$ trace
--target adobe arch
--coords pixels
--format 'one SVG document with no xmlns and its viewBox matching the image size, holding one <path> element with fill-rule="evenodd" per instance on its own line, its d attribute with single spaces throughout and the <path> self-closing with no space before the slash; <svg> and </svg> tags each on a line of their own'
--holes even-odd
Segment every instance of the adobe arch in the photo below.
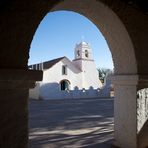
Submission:
<svg viewBox="0 0 148 148">
<path fill-rule="evenodd" d="M 42 19 L 49 11 L 64 10 L 74 11 L 81 14 L 85 16 L 93 22 L 100 30 L 103 34 L 106 39 L 111 51 L 113 58 L 116 74 L 137 74 L 137 62 L 143 63 L 138 68 L 138 72 L 140 73 L 146 74 L 147 70 L 147 60 L 146 56 L 147 50 L 147 40 L 146 35 L 148 34 L 146 28 L 143 24 L 147 25 L 147 21 L 143 21 L 146 23 L 141 23 L 140 29 L 146 32 L 138 34 L 138 38 L 133 39 L 136 34 L 140 32 L 138 27 L 131 23 L 133 21 L 141 20 L 145 20 L 145 16 L 141 17 L 141 12 L 137 11 L 131 11 L 134 16 L 135 14 L 134 20 L 132 16 L 128 17 L 126 28 L 128 29 L 128 33 L 123 24 L 114 12 L 108 7 L 102 3 L 97 0 L 66 0 L 62 1 L 58 0 L 51 1 L 47 0 L 42 1 L 30 0 L 17 0 L 10 2 L 7 0 L 7 2 L 3 2 L 1 6 L 1 22 L 0 27 L 1 32 L 0 36 L 1 46 L 0 62 L 1 72 L 1 81 L 8 80 L 7 87 L 4 87 L 6 83 L 1 83 L 1 91 L 0 96 L 3 102 L 1 106 L 1 119 L 6 122 L 6 116 L 4 113 L 8 111 L 7 108 L 11 108 L 10 109 L 11 114 L 7 114 L 7 118 L 9 122 L 4 126 L 5 132 L 1 132 L 1 137 L 7 137 L 7 141 L 2 141 L 5 148 L 6 147 L 16 147 L 18 146 L 24 148 L 27 146 L 27 113 L 26 109 L 27 105 L 28 87 L 32 87 L 34 85 L 30 81 L 40 80 L 42 77 L 34 77 L 33 73 L 27 70 L 27 60 L 28 62 L 30 44 L 33 37 L 35 31 L 39 23 Z M 126 132 L 130 131 L 133 135 L 128 137 L 127 135 L 119 135 L 118 138 L 119 142 L 122 142 L 122 145 L 129 145 L 124 147 L 130 147 L 131 144 L 135 145 L 136 136 L 131 129 L 135 130 L 136 120 L 136 88 L 132 86 L 133 90 L 130 94 L 129 88 L 120 86 L 122 87 L 118 88 L 127 95 L 124 99 L 121 93 L 117 99 L 120 100 L 118 106 L 121 115 L 131 117 L 130 121 L 126 120 L 124 127 L 128 121 L 129 131 L 127 129 Z M 135 54 L 131 40 L 128 34 L 129 31 L 135 46 L 137 42 L 136 50 L 137 54 L 136 55 L 138 60 L 136 61 Z M 118 1 L 117 9 L 121 9 L 120 4 L 123 1 Z M 127 114 L 128 108 L 132 107 L 134 109 Z M 116 5 L 116 1 L 111 1 L 112 5 Z M 123 18 L 127 19 L 125 15 L 129 14 L 127 13 L 123 14 Z M 106 4 L 110 1 L 100 0 L 105 2 Z M 131 83 L 136 83 L 131 80 L 130 84 Z M 3 121 L 0 126 L 3 127 Z M 22 142 L 18 144 L 18 141 L 24 141 Z M 140 14 L 137 18 L 136 14 Z M 17 81 L 13 79 L 17 77 Z M 12 125 L 16 125 L 11 129 Z M 139 69 L 140 67 L 142 67 L 140 72 Z M 125 100 L 128 102 L 121 102 Z M 131 141 L 130 138 L 134 138 Z M 27 78 L 28 82 L 25 81 Z M 118 16 L 120 14 L 117 12 Z M 5 70 L 2 69 L 9 69 Z"/>
<path fill-rule="evenodd" d="M 115 69 L 115 74 L 136 74 L 137 72 L 137 66 L 134 49 L 132 42 L 127 31 L 125 27 L 117 15 L 108 7 L 102 3 L 98 1 L 94 0 L 87 0 L 83 1 L 79 0 L 80 1 L 72 0 L 65 0 L 61 2 L 60 2 L 51 9 L 50 11 L 54 11 L 63 10 L 73 11 L 83 15 L 93 22 L 99 29 L 101 31 L 105 38 L 111 51 Z"/>
<path fill-rule="evenodd" d="M 126 29 L 124 25 L 119 18 L 110 8 L 99 1 L 93 0 L 84 0 L 86 1 L 78 0 L 80 1 L 74 0 L 63 0 L 56 5 L 49 11 L 65 10 L 72 11 L 76 12 L 85 16 L 93 22 L 100 30 L 104 36 L 108 44 L 111 51 L 115 69 L 115 74 L 116 76 L 114 80 L 116 97 L 114 102 L 115 122 L 115 138 L 117 146 L 136 148 L 137 146 L 137 135 L 136 131 L 137 125 L 136 106 L 136 94 L 138 81 L 137 70 L 137 63 L 135 55 L 135 51 L 132 42 Z M 124 116 L 128 114 L 126 113 L 130 114 L 128 116 Z M 127 132 L 121 132 L 125 130 Z M 130 113 L 127 112 L 130 111 Z"/>
</svg>

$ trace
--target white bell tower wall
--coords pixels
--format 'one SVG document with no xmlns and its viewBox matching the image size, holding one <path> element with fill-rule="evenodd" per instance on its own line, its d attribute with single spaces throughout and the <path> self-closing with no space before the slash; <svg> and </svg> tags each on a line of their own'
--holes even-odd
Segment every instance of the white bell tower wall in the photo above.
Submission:
<svg viewBox="0 0 148 148">
<path fill-rule="evenodd" d="M 83 88 L 88 89 L 96 89 L 102 87 L 102 84 L 100 80 L 99 79 L 98 74 L 95 63 L 92 56 L 92 50 L 89 45 L 89 44 L 85 42 L 81 42 L 80 44 L 76 44 L 75 51 L 74 49 L 75 55 L 75 59 L 73 61 L 74 65 L 79 68 L 82 72 L 82 84 Z"/>
</svg>

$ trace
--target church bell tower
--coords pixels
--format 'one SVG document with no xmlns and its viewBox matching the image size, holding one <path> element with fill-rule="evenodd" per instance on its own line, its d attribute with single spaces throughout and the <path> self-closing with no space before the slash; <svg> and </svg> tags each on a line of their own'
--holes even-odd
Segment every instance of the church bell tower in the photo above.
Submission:
<svg viewBox="0 0 148 148">
<path fill-rule="evenodd" d="M 82 74 L 81 73 L 82 77 L 82 87 L 86 89 L 90 89 L 90 87 L 94 88 L 94 89 L 98 88 L 102 86 L 101 82 L 98 77 L 98 74 L 95 63 L 93 59 L 92 52 L 92 50 L 89 44 L 83 41 L 78 44 L 76 44 L 74 51 L 75 59 L 73 60 L 73 64 L 78 68 L 81 70 Z"/>
<path fill-rule="evenodd" d="M 88 60 L 92 60 L 92 52 L 90 47 L 88 43 L 84 42 L 79 43 L 81 44 L 76 44 L 75 51 L 74 49 L 75 54 L 74 52 L 75 56 L 75 61 L 77 59 L 81 59 L 82 60 L 83 59 Z"/>
</svg>

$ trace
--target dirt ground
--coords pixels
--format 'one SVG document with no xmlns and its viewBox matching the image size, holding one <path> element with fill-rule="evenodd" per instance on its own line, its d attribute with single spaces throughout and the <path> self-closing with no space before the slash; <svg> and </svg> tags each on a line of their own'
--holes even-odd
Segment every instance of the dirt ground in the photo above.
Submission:
<svg viewBox="0 0 148 148">
<path fill-rule="evenodd" d="M 114 123 L 113 110 L 113 99 L 95 99 L 89 98 L 91 99 L 69 99 L 63 100 L 33 101 L 29 101 L 29 148 L 110 148 L 113 141 L 113 127 Z"/>
</svg>

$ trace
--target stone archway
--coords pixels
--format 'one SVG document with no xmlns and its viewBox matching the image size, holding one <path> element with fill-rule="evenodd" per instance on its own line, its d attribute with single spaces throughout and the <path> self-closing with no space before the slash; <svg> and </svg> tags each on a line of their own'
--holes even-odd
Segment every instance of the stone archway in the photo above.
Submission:
<svg viewBox="0 0 148 148">
<path fill-rule="evenodd" d="M 52 8 L 51 11 L 64 10 L 73 11 L 83 15 L 89 19 L 97 26 L 104 36 L 110 48 L 115 68 L 115 75 L 113 79 L 113 83 L 115 84 L 115 101 L 114 105 L 115 123 L 115 135 L 116 145 L 123 147 L 129 147 L 134 148 L 136 147 L 137 135 L 136 130 L 137 126 L 136 105 L 136 86 L 138 83 L 137 70 L 137 66 L 136 59 L 132 42 L 126 29 L 124 25 L 115 13 L 101 2 L 94 0 L 79 1 L 71 0 L 66 0 L 59 3 Z M 127 132 L 121 132 L 125 130 Z M 125 115 L 128 114 L 129 116 Z"/>
<path fill-rule="evenodd" d="M 0 20 L 1 18 L 0 27 L 1 52 L 0 56 L 1 80 L 1 91 L 0 96 L 2 100 L 1 107 L 1 117 L 2 121 L 0 125 L 2 128 L 0 140 L 3 147 L 27 147 L 27 109 L 26 111 L 28 92 L 28 87 L 33 87 L 32 81 L 39 80 L 41 79 L 41 73 L 37 76 L 36 72 L 27 70 L 27 60 L 28 62 L 30 44 L 36 29 L 42 19 L 48 12 L 62 9 L 74 11 L 84 15 L 97 25 L 105 37 L 111 50 L 116 71 L 116 75 L 114 81 L 116 87 L 115 116 L 115 138 L 119 146 L 133 148 L 137 147 L 137 139 L 136 131 L 137 127 L 136 122 L 136 101 L 137 85 L 141 87 L 148 87 L 148 76 L 147 78 L 148 70 L 147 65 L 148 61 L 147 54 L 148 53 L 147 49 L 148 23 L 147 15 L 142 11 L 138 5 L 128 5 L 121 0 L 114 1 L 98 0 L 63 0 L 65 1 L 57 0 L 52 1 L 46 0 L 42 1 L 30 0 L 18 0 L 12 1 L 8 0 L 0 5 L 1 11 Z M 133 3 L 135 2 L 132 0 L 128 2 Z M 140 77 L 140 82 L 137 81 Z M 120 19 L 116 16 L 120 16 Z M 133 49 L 132 41 L 134 45 Z M 137 77 L 137 73 L 140 75 Z M 21 143 L 17 143 L 18 140 Z"/>
<path fill-rule="evenodd" d="M 137 72 L 137 67 L 135 55 L 132 42 L 127 31 L 125 27 L 116 14 L 110 9 L 102 3 L 95 0 L 88 0 L 76 2 L 75 0 L 66 0 L 59 3 L 50 10 L 52 11 L 63 10 L 67 10 L 76 12 L 83 15 L 93 22 L 103 34 L 110 48 L 112 55 L 115 68 L 115 73 L 118 74 L 136 74 Z"/>
<path fill-rule="evenodd" d="M 111 51 L 115 69 L 115 75 L 113 79 L 115 86 L 115 101 L 114 105 L 115 117 L 115 138 L 117 146 L 135 148 L 137 143 L 137 134 L 136 132 L 137 126 L 136 105 L 136 91 L 137 91 L 136 87 L 138 83 L 137 70 L 137 66 L 135 54 L 133 45 L 129 35 L 124 25 L 117 15 L 108 7 L 102 3 L 98 1 L 94 0 L 84 0 L 86 1 L 78 0 L 65 0 L 58 3 L 48 10 L 50 11 L 45 10 L 45 16 L 49 12 L 63 10 L 73 11 L 83 15 L 89 19 L 97 26 L 104 36 L 108 44 Z M 121 132 L 125 130 L 127 132 Z M 128 114 L 130 116 L 125 116 Z"/>
</svg>

